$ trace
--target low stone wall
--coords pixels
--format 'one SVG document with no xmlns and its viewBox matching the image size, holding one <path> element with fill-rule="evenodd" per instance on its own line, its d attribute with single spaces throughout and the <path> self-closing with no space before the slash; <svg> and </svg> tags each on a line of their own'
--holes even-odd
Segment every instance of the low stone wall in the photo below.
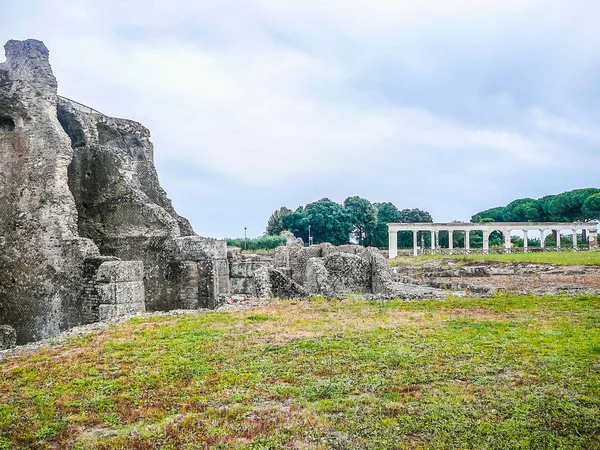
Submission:
<svg viewBox="0 0 600 450">
<path fill-rule="evenodd" d="M 221 299 L 229 293 L 229 266 L 227 256 L 227 246 L 225 241 L 195 236 L 189 236 L 175 240 L 175 249 L 173 258 L 169 265 L 167 276 L 169 283 L 169 295 L 178 303 L 169 309 L 182 308 L 188 309 L 207 308 L 214 308 L 219 305 Z"/>
<path fill-rule="evenodd" d="M 75 313 L 79 316 L 78 322 L 82 324 L 87 324 L 99 321 L 99 307 L 101 300 L 97 287 L 97 276 L 99 268 L 103 263 L 111 261 L 118 261 L 118 258 L 105 256 L 99 256 L 92 258 L 87 258 L 84 262 L 83 274 L 84 272 L 82 292 L 80 296 L 81 302 L 79 306 L 79 310 Z"/>
<path fill-rule="evenodd" d="M 364 250 L 364 247 L 357 245 L 349 245 L 335 246 L 329 243 L 322 243 L 317 245 L 313 245 L 306 247 L 296 244 L 289 244 L 285 246 L 277 247 L 274 252 L 274 263 L 275 267 L 288 269 L 289 275 L 293 281 L 299 284 L 304 285 L 306 281 L 306 269 L 310 258 L 323 258 L 332 253 L 340 253 L 358 255 Z"/>
<path fill-rule="evenodd" d="M 236 247 L 230 247 L 227 251 L 228 256 L 229 274 L 229 279 L 230 295 L 258 296 L 255 275 L 258 270 L 264 267 L 273 265 L 273 256 L 270 254 L 255 254 L 241 253 L 240 249 Z"/>
<path fill-rule="evenodd" d="M 385 259 L 377 249 L 353 245 L 334 246 L 326 243 L 306 247 L 292 239 L 286 246 L 277 247 L 272 255 L 241 255 L 238 250 L 228 249 L 228 255 L 230 267 L 231 293 L 248 295 L 286 297 L 303 296 L 315 294 L 329 296 L 342 295 L 351 293 L 362 294 L 381 294 L 394 292 L 397 288 L 393 280 Z"/>
<path fill-rule="evenodd" d="M 139 261 L 109 261 L 101 264 L 98 270 L 96 278 L 96 287 L 99 301 L 98 308 L 98 320 L 105 320 L 116 317 L 145 311 L 144 285 L 143 280 L 144 275 L 143 264 Z"/>
</svg>

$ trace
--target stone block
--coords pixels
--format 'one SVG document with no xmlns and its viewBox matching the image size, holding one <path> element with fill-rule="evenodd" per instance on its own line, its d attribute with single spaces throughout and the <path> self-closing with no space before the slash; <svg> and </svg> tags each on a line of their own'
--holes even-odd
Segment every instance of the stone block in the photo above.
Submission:
<svg viewBox="0 0 600 450">
<path fill-rule="evenodd" d="M 227 245 L 225 241 L 197 236 L 188 236 L 176 239 L 175 240 L 175 244 L 174 259 L 182 261 L 199 261 L 221 259 L 227 260 Z"/>
<path fill-rule="evenodd" d="M 255 295 L 255 285 L 253 277 L 246 277 L 242 278 L 238 277 L 239 278 L 232 278 L 229 280 L 230 286 L 230 293 L 234 295 L 239 294 Z"/>
<path fill-rule="evenodd" d="M 8 325 L 0 325 L 0 350 L 10 349 L 15 347 L 17 342 L 16 331 L 14 328 Z"/>
<path fill-rule="evenodd" d="M 229 270 L 230 271 L 229 276 L 233 278 L 236 277 L 252 277 L 256 271 L 261 267 L 271 265 L 272 261 L 271 259 L 261 258 L 244 258 L 240 260 L 235 260 L 231 262 Z"/>
<path fill-rule="evenodd" d="M 98 313 L 100 322 L 101 321 L 111 319 L 116 317 L 116 305 L 112 304 L 108 304 L 104 305 L 99 305 Z"/>
<path fill-rule="evenodd" d="M 371 266 L 369 262 L 357 255 L 345 253 L 331 253 L 322 261 L 329 274 L 329 282 L 334 292 L 339 293 L 369 293 L 371 290 Z"/>
<path fill-rule="evenodd" d="M 97 282 L 102 283 L 114 283 L 138 281 L 143 279 L 144 274 L 143 263 L 140 261 L 109 261 L 102 263 L 98 269 L 96 277 Z"/>
<path fill-rule="evenodd" d="M 329 274 L 321 258 L 310 258 L 307 263 L 306 267 L 305 282 L 304 286 L 308 293 L 313 294 L 322 294 L 328 296 L 330 296 L 334 294 L 333 290 L 329 281 Z"/>
<path fill-rule="evenodd" d="M 101 305 L 112 304 L 112 305 L 135 304 L 144 304 L 144 286 L 142 281 L 132 281 L 128 282 L 98 284 L 97 289 Z"/>
</svg>

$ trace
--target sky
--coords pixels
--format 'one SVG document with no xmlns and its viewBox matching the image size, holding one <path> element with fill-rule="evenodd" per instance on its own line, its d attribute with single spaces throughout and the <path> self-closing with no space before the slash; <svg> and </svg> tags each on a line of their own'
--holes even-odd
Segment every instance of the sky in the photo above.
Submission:
<svg viewBox="0 0 600 450">
<path fill-rule="evenodd" d="M 523 197 L 537 197 L 583 187 L 600 187 L 600 14 L 598 0 L 297 0 L 101 0 L 0 0 L 0 40 L 35 38 L 45 41 L 59 86 L 59 93 L 110 115 L 136 120 L 150 129 L 155 147 L 155 161 L 160 179 L 179 213 L 189 218 L 198 235 L 228 237 L 262 235 L 271 212 L 282 206 L 294 208 L 325 197 L 341 203 L 346 197 L 357 195 L 375 202 L 392 201 L 397 207 L 427 209 L 436 221 L 469 220 L 473 213 Z"/>
</svg>

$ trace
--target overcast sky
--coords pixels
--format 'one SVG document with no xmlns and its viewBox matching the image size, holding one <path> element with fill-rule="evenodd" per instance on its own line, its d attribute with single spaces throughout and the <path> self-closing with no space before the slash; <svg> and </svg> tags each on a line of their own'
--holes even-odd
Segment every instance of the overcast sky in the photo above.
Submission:
<svg viewBox="0 0 600 450">
<path fill-rule="evenodd" d="M 151 129 L 159 177 L 178 211 L 190 219 L 198 234 L 217 237 L 241 236 L 246 225 L 250 236 L 262 235 L 268 216 L 282 204 L 292 208 L 326 197 L 339 202 L 354 194 L 374 201 L 390 201 L 402 208 L 420 208 L 431 212 L 435 221 L 468 220 L 474 212 L 522 197 L 536 197 L 582 187 L 600 187 L 600 3 L 596 0 L 176 0 L 165 1 L 83 0 L 0 0 L 0 40 L 35 38 L 46 42 L 60 93 L 113 116 L 134 119 Z"/>
</svg>

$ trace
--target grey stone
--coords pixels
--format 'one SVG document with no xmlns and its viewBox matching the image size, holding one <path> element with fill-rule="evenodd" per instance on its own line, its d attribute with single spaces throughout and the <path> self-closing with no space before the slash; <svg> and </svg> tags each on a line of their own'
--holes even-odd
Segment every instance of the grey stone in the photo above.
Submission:
<svg viewBox="0 0 600 450">
<path fill-rule="evenodd" d="M 335 253 L 330 254 L 323 259 L 323 264 L 329 275 L 328 280 L 332 290 L 337 294 L 354 293 L 367 293 L 371 292 L 371 268 L 369 262 L 355 254 L 341 253 Z"/>
<path fill-rule="evenodd" d="M 175 249 L 174 258 L 177 260 L 204 261 L 204 260 L 223 259 L 227 259 L 227 245 L 225 241 L 197 236 L 191 236 L 175 239 Z"/>
<path fill-rule="evenodd" d="M 8 41 L 5 47 L 7 58 L 0 68 L 0 322 L 15 326 L 20 343 L 46 338 L 77 325 L 142 309 L 172 310 L 187 305 L 215 307 L 229 288 L 227 251 L 225 242 L 196 236 L 187 219 L 178 215 L 160 184 L 154 164 L 154 150 L 148 130 L 137 122 L 110 117 L 57 95 L 57 84 L 49 63 L 49 52 L 41 41 Z"/>
<path fill-rule="evenodd" d="M 312 295 L 319 294 L 327 296 L 332 296 L 336 293 L 330 283 L 329 277 L 329 273 L 324 263 L 322 258 L 311 258 L 307 261 L 305 280 L 305 286 L 304 286 L 308 293 Z"/>
<path fill-rule="evenodd" d="M 12 327 L 8 325 L 0 325 L 0 350 L 10 349 L 15 347 L 17 342 L 16 330 Z"/>
<path fill-rule="evenodd" d="M 57 84 L 49 64 L 49 52 L 42 42 L 33 40 L 23 41 L 10 41 L 5 45 L 7 62 L 0 64 L 0 134 L 0 237 L 0 323 L 8 323 L 17 330 L 18 343 L 22 343 L 51 336 L 78 323 L 80 316 L 79 300 L 83 281 L 83 267 L 85 258 L 99 255 L 98 248 L 91 240 L 82 238 L 78 233 L 77 210 L 67 183 L 67 168 L 74 154 L 69 141 L 57 118 Z"/>
<path fill-rule="evenodd" d="M 143 280 L 144 273 L 143 269 L 143 265 L 141 261 L 109 261 L 101 264 L 96 275 L 97 282 L 101 283 L 136 282 Z"/>
</svg>

